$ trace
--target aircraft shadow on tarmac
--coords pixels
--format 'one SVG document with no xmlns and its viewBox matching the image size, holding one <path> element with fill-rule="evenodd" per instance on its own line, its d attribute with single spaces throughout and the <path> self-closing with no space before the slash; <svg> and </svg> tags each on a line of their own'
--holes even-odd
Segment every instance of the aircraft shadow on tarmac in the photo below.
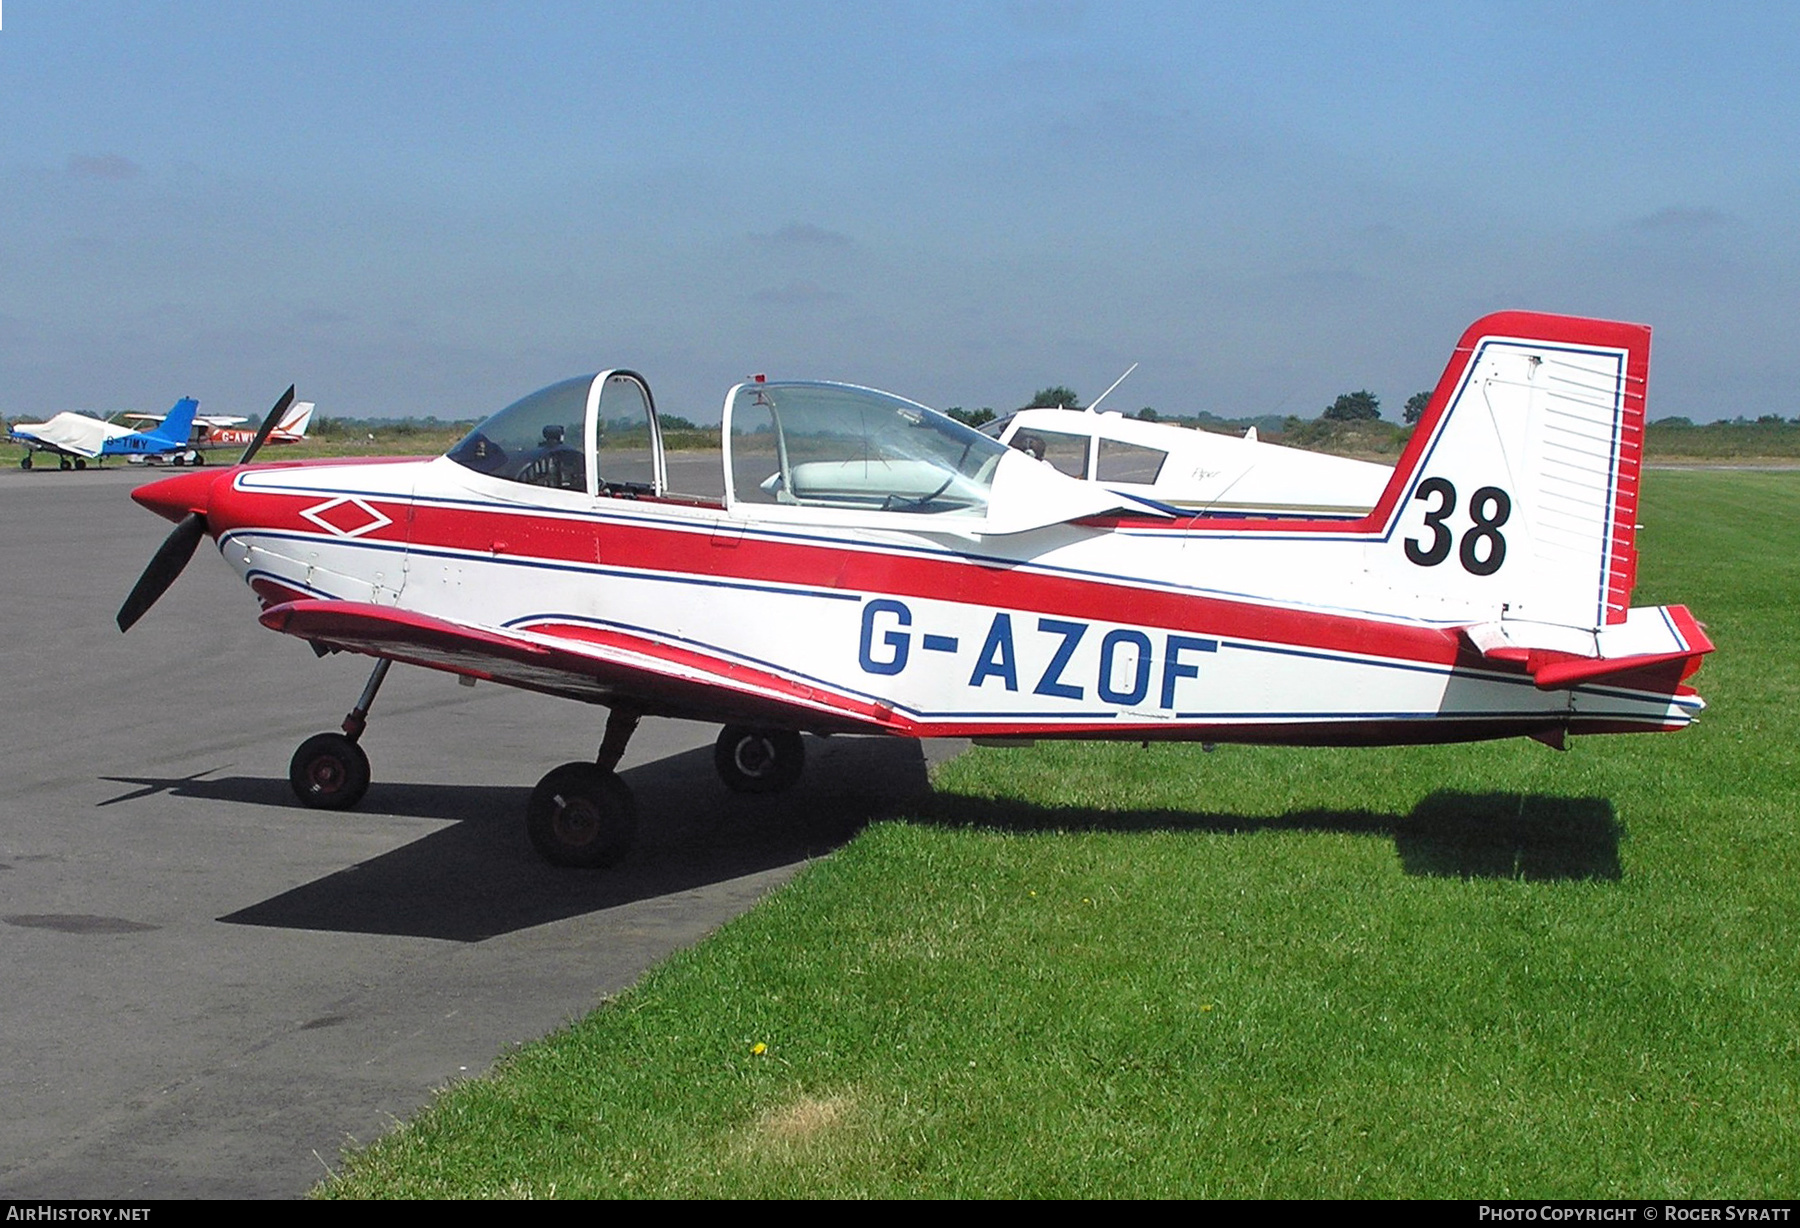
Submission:
<svg viewBox="0 0 1800 1228">
<path fill-rule="evenodd" d="M 922 799 L 909 813 L 918 821 L 950 826 L 975 826 L 1014 831 L 1147 831 L 1240 833 L 1286 831 L 1334 832 L 1392 838 L 1405 874 L 1424 877 L 1500 878 L 1532 880 L 1620 880 L 1619 844 L 1622 828 L 1608 799 L 1513 793 L 1477 794 L 1446 790 L 1427 795 L 1405 816 L 1366 810 L 1298 810 L 1272 817 L 1169 811 L 1103 811 L 1039 806 L 1021 802 L 938 793 Z"/>
<path fill-rule="evenodd" d="M 617 906 L 688 891 L 822 855 L 846 843 L 870 821 L 889 814 L 929 789 L 923 755 L 915 741 L 883 738 L 810 739 L 808 768 L 800 784 L 776 797 L 730 795 L 715 777 L 710 748 L 684 753 L 622 772 L 638 797 L 639 842 L 629 857 L 613 870 L 562 870 L 539 859 L 525 836 L 522 817 L 529 787 L 374 783 L 356 812 L 359 816 L 394 815 L 447 820 L 451 825 L 399 848 L 220 918 L 236 924 L 475 941 Z M 177 797 L 278 806 L 290 809 L 297 824 L 343 822 L 342 814 L 299 808 L 283 779 L 236 777 L 203 780 L 204 773 L 179 779 L 104 778 L 139 787 L 102 805 L 166 791 Z"/>
<path fill-rule="evenodd" d="M 1107 811 L 931 793 L 920 744 L 900 738 L 811 739 L 807 773 L 793 791 L 774 797 L 732 796 L 715 779 L 709 749 L 695 750 L 628 770 L 640 814 L 640 843 L 622 865 L 607 871 L 564 870 L 543 863 L 525 839 L 521 815 L 529 787 L 375 783 L 357 813 L 442 819 L 452 825 L 387 853 L 220 918 L 237 924 L 476 941 L 561 919 L 703 887 L 823 855 L 845 843 L 870 822 L 905 810 L 914 821 L 953 827 L 976 826 L 1009 831 L 1179 831 L 1192 832 L 1327 831 L 1391 838 L 1407 875 L 1536 880 L 1619 880 L 1621 826 L 1609 800 L 1533 794 L 1435 791 L 1404 816 L 1367 810 L 1305 810 L 1269 817 L 1172 811 Z M 202 773 L 173 779 L 106 777 L 139 787 L 100 804 L 109 805 L 164 791 L 179 797 L 283 807 L 300 823 L 342 821 L 335 812 L 306 810 L 295 804 L 283 779 L 236 777 L 209 779 Z"/>
</svg>

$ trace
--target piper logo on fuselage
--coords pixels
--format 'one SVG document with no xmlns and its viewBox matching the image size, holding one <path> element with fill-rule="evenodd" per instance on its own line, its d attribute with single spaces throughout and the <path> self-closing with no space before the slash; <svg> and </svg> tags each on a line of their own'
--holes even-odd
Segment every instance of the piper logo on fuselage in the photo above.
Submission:
<svg viewBox="0 0 1800 1228">
<path fill-rule="evenodd" d="M 1198 654 L 1218 651 L 1217 639 L 1115 626 L 1098 636 L 1098 650 L 1082 652 L 1096 626 L 1083 620 L 1021 615 L 1017 627 L 1010 612 L 994 612 L 971 657 L 961 651 L 965 637 L 972 647 L 977 638 L 929 632 L 917 627 L 909 604 L 888 597 L 867 601 L 862 612 L 858 662 L 866 674 L 898 676 L 930 654 L 964 658 L 957 668 L 969 667 L 966 683 L 970 688 L 1016 692 L 1036 674 L 1030 693 L 1048 698 L 1081 701 L 1092 695 L 1104 703 L 1130 707 L 1142 705 L 1156 688 L 1157 707 L 1174 710 L 1183 681 L 1199 679 Z"/>
</svg>

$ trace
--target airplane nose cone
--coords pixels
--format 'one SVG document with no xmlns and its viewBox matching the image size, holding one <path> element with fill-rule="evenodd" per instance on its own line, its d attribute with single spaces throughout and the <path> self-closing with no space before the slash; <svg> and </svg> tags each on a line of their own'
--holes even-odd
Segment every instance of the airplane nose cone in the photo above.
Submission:
<svg viewBox="0 0 1800 1228">
<path fill-rule="evenodd" d="M 179 522 L 191 513 L 206 515 L 215 481 L 224 476 L 224 472 L 191 472 L 142 485 L 132 491 L 132 498 L 138 503 L 168 520 Z"/>
</svg>

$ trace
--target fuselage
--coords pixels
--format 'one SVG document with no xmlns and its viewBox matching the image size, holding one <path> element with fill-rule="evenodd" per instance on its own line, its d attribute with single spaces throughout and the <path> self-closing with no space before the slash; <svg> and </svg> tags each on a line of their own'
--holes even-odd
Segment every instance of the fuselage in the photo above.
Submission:
<svg viewBox="0 0 1800 1228">
<path fill-rule="evenodd" d="M 719 500 L 609 497 L 518 487 L 440 458 L 429 462 L 273 467 L 222 474 L 206 512 L 223 556 L 269 604 L 317 597 L 392 607 L 564 648 L 638 652 L 654 666 L 773 696 L 815 712 L 818 730 L 858 728 L 920 736 L 1114 737 L 1345 743 L 1436 741 L 1546 732 L 1681 727 L 1701 705 L 1674 687 L 1540 689 L 1521 668 L 1482 660 L 1456 630 L 1498 613 L 1370 582 L 1365 556 L 1384 536 L 1355 530 L 1287 531 L 1268 523 L 1194 525 L 1110 516 L 975 541 L 945 530 L 875 529 L 735 514 Z M 566 674 L 517 677 L 486 662 L 483 675 L 604 703 L 619 699 L 619 687 Z"/>
</svg>

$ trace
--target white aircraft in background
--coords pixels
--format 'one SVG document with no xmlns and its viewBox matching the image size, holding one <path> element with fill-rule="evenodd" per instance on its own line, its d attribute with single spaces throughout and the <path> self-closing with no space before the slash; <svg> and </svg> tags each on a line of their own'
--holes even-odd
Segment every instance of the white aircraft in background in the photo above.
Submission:
<svg viewBox="0 0 1800 1228">
<path fill-rule="evenodd" d="M 1378 502 L 1394 471 L 1385 465 L 1260 442 L 1253 427 L 1241 437 L 1087 409 L 1033 408 L 1020 410 L 983 428 L 985 433 L 1052 465 L 1066 475 L 1186 510 L 1218 514 L 1355 518 L 1366 515 Z"/>
</svg>

